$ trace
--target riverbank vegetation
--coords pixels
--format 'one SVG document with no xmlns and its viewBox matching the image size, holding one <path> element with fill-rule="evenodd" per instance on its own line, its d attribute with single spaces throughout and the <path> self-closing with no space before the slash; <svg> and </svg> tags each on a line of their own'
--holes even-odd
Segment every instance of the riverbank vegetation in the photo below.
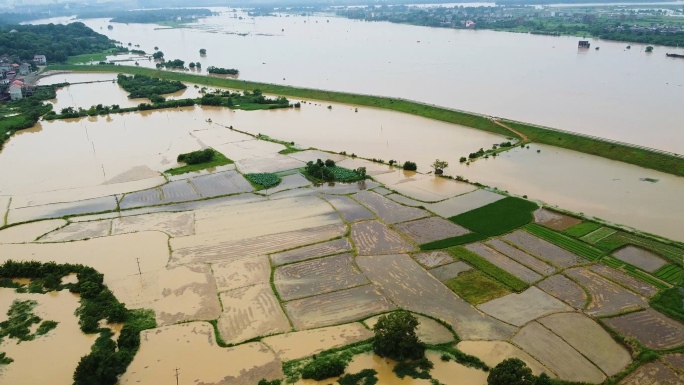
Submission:
<svg viewBox="0 0 684 385">
<path fill-rule="evenodd" d="M 212 93 L 205 93 L 199 101 L 199 104 L 205 106 L 221 106 L 231 108 L 238 108 L 244 110 L 255 110 L 268 109 L 287 108 L 291 107 L 290 102 L 287 98 L 283 97 L 273 98 L 269 98 L 264 95 L 261 90 L 256 89 L 252 91 L 236 92 L 217 90 Z"/>
<path fill-rule="evenodd" d="M 166 170 L 165 173 L 172 175 L 178 175 L 190 172 L 202 170 L 221 166 L 229 164 L 234 164 L 232 160 L 226 157 L 222 153 L 210 148 L 202 150 L 178 155 L 177 161 L 185 163 L 187 165 Z"/>
<path fill-rule="evenodd" d="M 128 97 L 132 99 L 137 98 L 150 98 L 154 95 L 160 95 L 173 93 L 188 88 L 183 82 L 156 78 L 143 75 L 126 76 L 120 73 L 117 77 L 117 83 L 125 90 L 130 93 Z"/>
<path fill-rule="evenodd" d="M 221 74 L 236 75 L 240 72 L 236 69 L 231 69 L 221 68 L 212 66 L 208 66 L 210 67 L 207 67 L 207 72 L 211 74 Z"/>
</svg>

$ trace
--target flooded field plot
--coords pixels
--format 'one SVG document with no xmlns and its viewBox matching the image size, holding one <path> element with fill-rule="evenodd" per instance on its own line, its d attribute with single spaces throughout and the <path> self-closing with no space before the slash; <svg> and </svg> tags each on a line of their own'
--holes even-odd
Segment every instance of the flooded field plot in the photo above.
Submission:
<svg viewBox="0 0 684 385">
<path fill-rule="evenodd" d="M 366 278 L 354 265 L 354 258 L 352 254 L 343 254 L 282 266 L 276 269 L 273 278 L 274 284 L 281 298 L 286 301 L 294 299 L 336 291 L 369 283 Z"/>
<path fill-rule="evenodd" d="M 548 314 L 564 311 L 572 311 L 572 308 L 555 298 L 549 295 L 535 287 L 531 287 L 521 293 L 515 293 L 507 295 L 479 305 L 478 309 L 496 318 L 517 326 L 521 326 L 533 320 Z"/>
<path fill-rule="evenodd" d="M 553 274 L 556 270 L 554 267 L 528 254 L 519 249 L 508 244 L 499 239 L 492 239 L 485 242 L 486 245 L 522 264 L 543 275 Z"/>
<path fill-rule="evenodd" d="M 406 197 L 402 195 L 392 193 L 387 195 L 381 194 L 389 199 L 406 206 L 418 207 L 423 206 L 428 208 L 429 204 L 424 202 L 418 201 L 411 198 Z M 376 188 L 374 191 L 378 191 Z"/>
<path fill-rule="evenodd" d="M 506 234 L 502 238 L 518 247 L 531 253 L 555 265 L 563 268 L 578 265 L 589 261 L 568 251 L 522 230 L 517 230 L 512 233 Z"/>
<path fill-rule="evenodd" d="M 597 322 L 580 313 L 560 313 L 547 316 L 537 321 L 560 337 L 587 358 L 609 376 L 616 374 L 626 367 L 631 361 L 630 353 L 613 339 Z"/>
<path fill-rule="evenodd" d="M 388 254 L 409 252 L 414 250 L 414 246 L 404 239 L 398 234 L 382 223 L 377 221 L 365 221 L 351 224 L 351 236 L 359 255 L 369 255 Z"/>
<path fill-rule="evenodd" d="M 161 190 L 162 189 L 156 188 L 149 189 L 130 193 L 124 195 L 119 204 L 121 209 L 127 209 L 131 208 L 148 206 L 157 205 L 164 203 L 164 202 Z M 185 181 L 181 181 L 182 183 L 186 183 Z"/>
<path fill-rule="evenodd" d="M 395 309 L 394 305 L 371 285 L 367 285 L 287 302 L 284 306 L 296 330 L 315 328 L 357 320 Z"/>
<path fill-rule="evenodd" d="M 189 201 L 201 199 L 201 197 L 195 189 L 193 185 L 186 180 L 179 180 L 171 182 L 160 187 L 163 197 L 163 203 L 171 203 Z"/>
<path fill-rule="evenodd" d="M 443 251 L 427 251 L 429 252 L 424 252 L 413 254 L 413 258 L 420 264 L 424 267 L 428 269 L 443 265 L 448 264 L 454 261 L 453 257 L 447 252 Z"/>
<path fill-rule="evenodd" d="M 276 354 L 281 360 L 286 361 L 308 357 L 326 350 L 335 348 L 366 340 L 373 337 L 373 332 L 364 327 L 360 322 L 316 329 L 293 332 L 265 338 L 261 341 L 271 347 Z"/>
<path fill-rule="evenodd" d="M 460 196 L 459 196 L 437 203 L 426 205 L 429 210 L 445 218 L 452 217 L 479 208 L 505 198 L 506 196 L 479 189 Z"/>
<path fill-rule="evenodd" d="M 513 333 L 513 327 L 506 325 L 495 319 L 485 316 L 454 293 L 428 273 L 407 255 L 386 255 L 384 256 L 373 256 L 357 257 L 356 262 L 366 276 L 385 293 L 397 305 L 408 310 L 427 315 L 444 321 L 451 325 L 458 335 L 464 339 L 499 339 L 506 338 Z"/>
<path fill-rule="evenodd" d="M 511 358 L 517 358 L 525 362 L 535 375 L 539 375 L 543 372 L 548 374 L 551 378 L 556 375 L 538 361 L 522 350 L 515 346 L 505 341 L 462 341 L 457 344 L 457 348 L 465 353 L 479 358 L 490 367 L 494 367 L 504 360 Z"/>
<path fill-rule="evenodd" d="M 299 174 L 295 174 L 291 175 L 283 176 L 280 184 L 275 187 L 270 189 L 264 190 L 262 192 L 269 195 L 275 193 L 296 188 L 306 187 L 311 185 L 311 182 L 306 179 L 303 175 Z"/>
<path fill-rule="evenodd" d="M 353 195 L 353 198 L 369 208 L 383 221 L 391 224 L 413 220 L 429 216 L 429 213 L 420 209 L 403 206 L 380 195 L 369 191 L 362 191 Z"/>
<path fill-rule="evenodd" d="M 520 332 L 511 340 L 516 344 L 547 367 L 557 374 L 560 379 L 568 381 L 599 383 L 605 379 L 605 375 L 595 366 L 567 343 L 555 334 L 536 322 L 532 322 L 521 329 Z"/>
<path fill-rule="evenodd" d="M 656 361 L 642 365 L 620 382 L 620 385 L 681 385 L 684 381 L 684 375 L 676 372 L 666 366 L 661 362 Z"/>
<path fill-rule="evenodd" d="M 160 206 L 145 207 L 123 211 L 120 215 L 125 216 L 129 216 L 165 212 L 178 212 L 194 210 L 217 210 L 229 206 L 260 202 L 266 201 L 266 198 L 255 194 L 246 193 L 237 195 L 218 198 L 181 203 L 177 203 Z M 75 218 L 69 218 L 73 221 L 81 220 L 80 216 Z M 85 218 L 91 218 L 94 216 L 86 216 Z M 97 218 L 100 219 L 99 215 Z"/>
<path fill-rule="evenodd" d="M 557 274 L 547 278 L 535 285 L 547 293 L 563 301 L 576 309 L 584 309 L 587 302 L 587 294 L 578 284 L 561 274 Z"/>
<path fill-rule="evenodd" d="M 243 258 L 228 262 L 221 262 L 212 265 L 212 272 L 216 282 L 217 290 L 221 292 L 268 282 L 270 278 L 271 268 L 268 257 L 264 256 L 259 257 Z"/>
<path fill-rule="evenodd" d="M 477 188 L 469 184 L 430 175 L 418 174 L 414 172 L 401 170 L 397 170 L 394 172 L 381 175 L 376 177 L 378 181 L 385 184 L 389 188 L 396 191 L 405 196 L 424 202 L 437 202 L 473 191 Z"/>
<path fill-rule="evenodd" d="M 470 270 L 473 268 L 469 265 L 461 261 L 433 268 L 428 272 L 441 282 L 445 282 L 456 277 L 462 273 Z"/>
<path fill-rule="evenodd" d="M 418 314 L 414 314 L 415 318 L 419 321 L 418 327 L 416 329 L 416 333 L 420 341 L 427 344 L 441 344 L 454 341 L 455 338 L 452 332 L 440 323 L 430 318 Z M 376 316 L 363 321 L 371 331 L 381 316 Z"/>
<path fill-rule="evenodd" d="M 373 191 L 381 195 L 386 196 L 392 193 L 393 192 L 383 187 L 379 187 L 374 189 L 373 190 Z"/>
<path fill-rule="evenodd" d="M 43 235 L 49 232 L 59 228 L 67 224 L 67 221 L 62 219 L 56 219 L 52 220 L 48 220 L 30 223 L 11 227 L 0 231 L 0 243 L 17 243 L 32 242 Z"/>
<path fill-rule="evenodd" d="M 597 316 L 614 314 L 625 311 L 648 307 L 647 301 L 643 298 L 637 295 L 585 268 L 574 268 L 565 271 L 566 275 L 575 280 L 581 285 L 586 288 L 591 296 L 590 301 L 585 311 L 588 314 Z"/>
<path fill-rule="evenodd" d="M 375 215 L 361 204 L 346 196 L 322 195 L 322 197 L 333 205 L 345 222 L 352 222 L 369 219 L 374 219 Z"/>
<path fill-rule="evenodd" d="M 395 229 L 402 233 L 415 242 L 419 244 L 423 244 L 439 240 L 458 236 L 469 233 L 470 231 L 454 223 L 438 217 L 431 217 L 423 219 L 401 223 L 394 225 Z"/>
<path fill-rule="evenodd" d="M 534 212 L 534 218 L 535 222 L 543 225 L 549 228 L 556 230 L 561 231 L 578 224 L 582 222 L 580 219 L 576 218 L 563 214 L 550 210 L 544 208 L 540 208 Z"/>
<path fill-rule="evenodd" d="M 217 124 L 211 124 L 207 128 L 195 129 L 190 134 L 199 139 L 208 146 L 213 147 L 222 144 L 256 140 L 252 136 L 235 131 Z"/>
<path fill-rule="evenodd" d="M 271 173 L 300 168 L 305 167 L 306 163 L 281 154 L 275 154 L 267 157 L 253 158 L 249 158 L 236 161 L 236 167 L 243 173 Z"/>
<path fill-rule="evenodd" d="M 290 331 L 290 325 L 280 305 L 269 284 L 265 283 L 221 293 L 220 298 L 223 308 L 223 312 L 218 320 L 218 329 L 223 339 L 228 343 L 239 343 L 260 336 Z"/>
<path fill-rule="evenodd" d="M 340 253 L 352 250 L 352 246 L 347 237 L 339 239 L 299 248 L 283 252 L 272 254 L 271 259 L 274 265 L 279 265 L 311 259 Z"/>
<path fill-rule="evenodd" d="M 542 276 L 530 269 L 524 266 L 491 248 L 481 243 L 474 243 L 466 246 L 467 249 L 479 255 L 491 263 L 528 283 L 532 283 L 537 281 L 542 278 Z"/>
<path fill-rule="evenodd" d="M 41 237 L 40 242 L 59 242 L 79 240 L 106 236 L 110 235 L 111 226 L 112 220 L 102 220 L 104 221 L 82 222 L 72 223 L 66 226 Z"/>
<path fill-rule="evenodd" d="M 673 367 L 681 373 L 684 374 L 684 353 L 671 353 L 661 357 L 661 360 L 665 363 Z"/>
<path fill-rule="evenodd" d="M 602 264 L 596 264 L 589 267 L 590 270 L 622 285 L 641 295 L 649 298 L 653 296 L 658 292 L 657 288 L 651 285 L 622 272 Z"/>
<path fill-rule="evenodd" d="M 316 150 L 307 150 L 288 154 L 289 158 L 290 157 L 305 163 L 311 161 L 315 163 L 319 158 L 323 161 L 330 159 L 336 162 L 340 162 L 348 158 L 343 155 Z"/>
<path fill-rule="evenodd" d="M 233 170 L 224 172 L 209 174 L 191 178 L 190 181 L 200 195 L 205 198 L 214 197 L 224 195 L 249 192 L 253 191 L 253 188 L 247 180 L 240 174 Z"/>
<path fill-rule="evenodd" d="M 285 148 L 284 145 L 262 140 L 251 139 L 243 141 L 222 144 L 214 146 L 215 149 L 234 161 L 245 160 L 245 164 L 255 167 L 261 166 L 265 167 L 277 165 L 278 161 L 290 162 L 294 162 L 298 164 L 304 164 L 304 163 L 277 153 Z M 264 171 L 243 171 L 246 172 L 266 172 Z M 236 165 L 240 169 L 238 161 Z M 278 158 L 274 158 L 277 154 Z M 270 157 L 271 161 L 268 160 Z"/>
<path fill-rule="evenodd" d="M 350 169 L 356 169 L 360 167 L 366 167 L 367 175 L 375 176 L 391 172 L 395 170 L 394 168 L 388 165 L 369 161 L 363 159 L 355 158 L 348 158 L 338 162 L 338 166 Z"/>
<path fill-rule="evenodd" d="M 118 218 L 112 220 L 112 235 L 137 232 L 142 231 L 158 231 L 163 232 L 172 237 L 188 236 L 194 234 L 194 214 L 190 212 L 181 212 L 179 213 L 160 213 L 129 216 Z"/>
<path fill-rule="evenodd" d="M 664 266 L 667 262 L 656 254 L 647 250 L 632 245 L 628 245 L 613 253 L 614 257 L 625 262 L 633 265 L 649 272 L 654 272 Z"/>
<path fill-rule="evenodd" d="M 606 319 L 604 321 L 607 325 L 628 337 L 634 338 L 646 346 L 653 349 L 666 349 L 676 347 L 684 344 L 684 325 L 667 317 L 651 308 L 646 310 Z"/>
<path fill-rule="evenodd" d="M 37 336 L 34 340 L 18 343 L 16 339 L 5 336 L 0 346 L 0 350 L 15 361 L 7 365 L 0 366 L 0 383 L 7 384 L 42 384 L 69 385 L 73 383 L 73 374 L 81 357 L 89 353 L 97 335 L 86 335 L 81 332 L 78 323 L 78 318 L 73 315 L 79 305 L 79 298 L 65 290 L 48 294 L 18 294 L 12 289 L 0 288 L 0 320 L 6 320 L 6 314 L 14 300 L 34 300 L 39 304 L 32 310 L 34 314 L 44 319 L 58 322 L 57 327 L 43 336 Z"/>
<path fill-rule="evenodd" d="M 39 206 L 27 207 L 15 209 L 10 209 L 7 220 L 8 224 L 23 222 L 39 219 L 56 218 L 67 216 L 106 211 L 113 210 L 117 208 L 117 202 L 115 196 L 106 196 L 108 197 L 97 198 L 74 202 L 62 203 L 57 203 Z"/>
<path fill-rule="evenodd" d="M 313 189 L 318 192 L 324 194 L 331 194 L 338 195 L 351 194 L 360 191 L 366 191 L 380 186 L 380 184 L 376 182 L 368 180 L 364 180 L 356 182 L 348 183 L 344 183 L 332 182 L 319 184 L 314 186 Z"/>
<path fill-rule="evenodd" d="M 126 372 L 120 380 L 120 384 L 148 384 L 157 383 L 164 378 L 173 378 L 174 369 L 180 367 L 181 377 L 190 383 L 221 385 L 253 385 L 263 378 L 270 380 L 283 377 L 280 360 L 262 343 L 254 342 L 230 348 L 220 348 L 216 342 L 213 328 L 208 322 L 193 322 L 148 330 L 141 333 L 141 344 L 140 349 Z"/>
</svg>

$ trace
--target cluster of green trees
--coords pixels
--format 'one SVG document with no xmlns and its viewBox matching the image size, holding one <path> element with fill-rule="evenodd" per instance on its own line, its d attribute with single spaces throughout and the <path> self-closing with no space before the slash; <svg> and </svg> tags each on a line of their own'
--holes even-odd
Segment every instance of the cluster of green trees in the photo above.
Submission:
<svg viewBox="0 0 684 385">
<path fill-rule="evenodd" d="M 17 115 L 0 118 L 0 148 L 4 143 L 14 132 L 28 128 L 33 127 L 41 116 L 52 111 L 52 105 L 42 101 L 55 98 L 55 88 L 64 84 L 59 84 L 48 86 L 39 86 L 31 96 L 4 104 L 4 107 Z"/>
<path fill-rule="evenodd" d="M 416 171 L 417 169 L 417 165 L 415 162 L 409 161 L 405 161 L 403 165 L 403 169 L 405 170 L 412 171 Z"/>
<path fill-rule="evenodd" d="M 117 83 L 129 93 L 129 98 L 148 98 L 153 95 L 159 95 L 172 93 L 187 88 L 182 82 L 178 81 L 167 80 L 141 75 L 127 76 L 120 73 L 117 77 Z"/>
<path fill-rule="evenodd" d="M 190 62 L 189 64 L 189 68 L 193 68 L 198 67 L 196 68 L 201 68 L 201 63 L 199 62 Z"/>
<path fill-rule="evenodd" d="M 0 277 L 7 279 L 16 278 L 30 278 L 32 282 L 42 285 L 45 290 L 67 289 L 73 293 L 80 294 L 81 299 L 76 314 L 79 318 L 79 324 L 83 333 L 100 333 L 89 354 L 81 358 L 73 376 L 75 385 L 114 385 L 133 359 L 140 345 L 139 331 L 156 327 L 154 312 L 139 310 L 129 311 L 122 302 L 121 304 L 103 283 L 103 275 L 89 266 L 69 264 L 43 263 L 33 261 L 19 262 L 9 260 L 0 266 Z M 115 343 L 112 339 L 112 331 L 108 328 L 100 328 L 99 323 L 102 319 L 110 323 L 125 323 Z M 76 274 L 78 283 L 61 285 L 62 278 L 71 274 Z"/>
<path fill-rule="evenodd" d="M 309 161 L 305 167 L 306 174 L 312 178 L 328 182 L 338 181 L 339 182 L 351 182 L 366 179 L 366 167 L 361 167 L 355 170 L 352 170 L 337 166 L 333 160 L 327 159 L 324 163 L 321 159 L 317 159 L 317 162 Z"/>
<path fill-rule="evenodd" d="M 254 90 L 253 92 L 245 91 L 243 93 L 227 91 L 220 91 L 213 93 L 203 95 L 200 101 L 200 105 L 219 106 L 231 107 L 237 105 L 245 106 L 246 105 L 267 105 L 271 108 L 286 108 L 290 107 L 290 103 L 288 99 L 284 97 L 272 98 L 268 98 L 262 94 L 260 90 Z"/>
<path fill-rule="evenodd" d="M 550 385 L 553 383 L 550 377 L 544 373 L 536 377 L 523 361 L 517 358 L 510 358 L 503 361 L 490 371 L 487 380 L 487 385 Z"/>
<path fill-rule="evenodd" d="M 209 162 L 213 159 L 215 155 L 215 151 L 210 148 L 206 148 L 206 149 L 178 155 L 177 160 L 178 162 L 182 162 L 191 165 Z"/>
<path fill-rule="evenodd" d="M 104 35 L 97 33 L 82 23 L 78 22 L 65 25 L 59 24 L 31 25 L 11 25 L 0 28 L 0 50 L 3 54 L 14 55 L 24 61 L 32 61 L 36 54 L 46 55 L 48 62 L 65 62 L 69 56 L 84 54 L 98 53 L 115 47 L 115 43 Z M 18 32 L 10 33 L 13 29 Z"/>
<path fill-rule="evenodd" d="M 132 11 L 110 10 L 103 10 L 82 12 L 76 17 L 80 19 L 103 18 L 111 18 L 111 22 L 124 23 L 156 23 L 168 21 L 175 22 L 179 19 L 186 20 L 211 16 L 217 14 L 208 9 L 156 9 L 154 10 L 140 10 Z"/>
<path fill-rule="evenodd" d="M 208 68 L 207 66 L 207 72 L 213 74 L 223 74 L 236 75 L 240 72 L 236 69 L 231 69 L 221 68 L 213 66 L 209 66 Z"/>
<path fill-rule="evenodd" d="M 162 68 L 162 67 L 175 69 L 178 68 L 185 68 L 185 61 L 178 59 L 172 59 L 174 60 L 163 61 L 159 63 L 155 63 L 157 68 Z"/>
<path fill-rule="evenodd" d="M 68 107 L 61 110 L 59 114 L 53 111 L 50 111 L 42 117 L 46 120 L 77 118 L 88 116 L 103 116 L 112 113 L 118 113 L 153 110 L 169 108 L 186 107 L 192 106 L 196 103 L 195 99 L 182 99 L 166 100 L 162 97 L 151 95 L 152 104 L 146 103 L 140 103 L 138 106 L 123 108 L 116 104 L 109 106 L 100 104 L 92 106 L 88 109 Z"/>
<path fill-rule="evenodd" d="M 161 51 L 157 51 L 152 54 L 153 59 L 162 59 L 164 57 L 164 53 Z"/>
</svg>

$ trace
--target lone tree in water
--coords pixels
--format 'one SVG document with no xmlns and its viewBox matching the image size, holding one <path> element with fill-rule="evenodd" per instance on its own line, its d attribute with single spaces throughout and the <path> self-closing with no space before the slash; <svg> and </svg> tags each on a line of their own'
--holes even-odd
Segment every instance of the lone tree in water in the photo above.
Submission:
<svg viewBox="0 0 684 385">
<path fill-rule="evenodd" d="M 434 168 L 434 173 L 440 175 L 438 174 L 443 174 L 443 170 L 448 167 L 448 162 L 446 161 L 442 161 L 438 159 L 436 159 L 434 163 L 430 166 Z"/>
<path fill-rule="evenodd" d="M 203 48 L 199 50 L 199 53 L 202 55 L 206 55 L 206 49 Z"/>
<path fill-rule="evenodd" d="M 416 330 L 419 322 L 411 313 L 404 311 L 399 311 L 390 314 L 381 316 L 373 328 L 375 335 L 373 342 L 373 349 L 376 354 L 382 357 L 388 357 L 397 361 L 419 359 L 424 357 L 425 348 L 423 344 L 417 337 Z"/>
</svg>

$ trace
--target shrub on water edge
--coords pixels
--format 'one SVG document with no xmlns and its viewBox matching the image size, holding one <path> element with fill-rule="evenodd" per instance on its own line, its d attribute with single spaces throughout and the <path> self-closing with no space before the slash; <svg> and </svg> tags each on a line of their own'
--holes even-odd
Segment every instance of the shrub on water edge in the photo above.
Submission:
<svg viewBox="0 0 684 385">
<path fill-rule="evenodd" d="M 424 356 L 425 350 L 425 346 L 418 338 L 416 331 L 419 321 L 410 313 L 406 311 L 398 311 L 380 317 L 373 328 L 375 336 L 372 343 L 374 352 L 381 357 L 388 357 L 397 361 L 422 359 Z"/>
<path fill-rule="evenodd" d="M 422 358 L 417 360 L 411 361 L 406 361 L 398 362 L 394 367 L 393 371 L 398 377 L 402 379 L 407 376 L 411 377 L 415 379 L 431 379 L 430 370 L 434 367 L 433 363 L 426 358 Z"/>
<path fill-rule="evenodd" d="M 178 162 L 182 162 L 188 165 L 193 165 L 208 162 L 212 160 L 215 154 L 214 150 L 210 148 L 206 148 L 206 149 L 178 155 L 177 160 Z"/>
<path fill-rule="evenodd" d="M 417 169 L 417 165 L 415 162 L 407 161 L 405 163 L 404 161 L 403 168 L 405 170 L 412 171 L 416 171 Z"/>
<path fill-rule="evenodd" d="M 319 381 L 327 378 L 336 377 L 342 375 L 347 365 L 347 362 L 341 358 L 336 356 L 326 356 L 324 357 L 314 358 L 314 360 L 305 365 L 301 370 L 301 377 L 304 379 L 313 379 Z"/>
<path fill-rule="evenodd" d="M 372 369 L 364 369 L 359 372 L 354 374 L 347 374 L 343 376 L 338 379 L 338 385 L 375 385 L 378 381 L 376 376 L 377 372 Z"/>
</svg>

